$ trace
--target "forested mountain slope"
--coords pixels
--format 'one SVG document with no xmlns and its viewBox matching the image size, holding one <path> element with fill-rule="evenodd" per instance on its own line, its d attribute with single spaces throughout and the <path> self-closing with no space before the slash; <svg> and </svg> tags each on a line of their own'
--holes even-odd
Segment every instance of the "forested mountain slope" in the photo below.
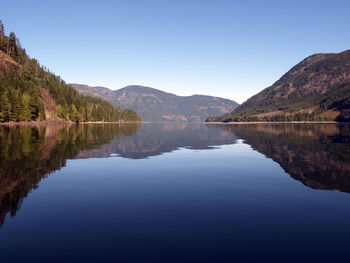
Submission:
<svg viewBox="0 0 350 263">
<path fill-rule="evenodd" d="M 249 99 L 231 113 L 217 118 L 208 118 L 208 121 L 289 121 L 312 120 L 325 120 L 350 121 L 350 50 L 335 54 L 315 54 L 305 59 L 290 70 L 275 83 Z"/>
<path fill-rule="evenodd" d="M 85 85 L 75 84 L 71 84 L 74 88 L 82 94 L 101 98 L 110 102 L 116 107 L 129 108 L 139 113 L 144 121 L 161 122 L 203 122 L 208 116 L 221 115 L 232 111 L 239 105 L 234 101 L 217 97 L 201 95 L 183 96 L 179 96 L 159 90 L 153 88 L 135 85 L 131 85 L 118 90 L 112 90 L 102 87 L 93 87 Z"/>
<path fill-rule="evenodd" d="M 0 20 L 0 122 L 16 121 L 27 121 L 48 120 L 55 121 L 59 120 L 82 121 L 139 121 L 141 118 L 134 112 L 128 109 L 124 110 L 114 108 L 111 104 L 100 99 L 81 95 L 70 86 L 65 83 L 60 77 L 55 75 L 39 64 L 37 60 L 29 57 L 26 53 L 25 49 L 21 47 L 20 43 L 16 35 L 12 32 L 7 36 L 4 31 L 4 26 Z"/>
</svg>

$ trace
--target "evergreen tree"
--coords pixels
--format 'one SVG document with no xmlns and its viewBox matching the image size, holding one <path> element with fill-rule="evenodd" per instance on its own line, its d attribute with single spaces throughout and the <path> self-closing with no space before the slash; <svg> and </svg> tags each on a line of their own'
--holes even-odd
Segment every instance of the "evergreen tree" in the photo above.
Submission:
<svg viewBox="0 0 350 263">
<path fill-rule="evenodd" d="M 5 43 L 5 37 L 4 26 L 1 20 L 0 21 L 0 49 L 3 50 L 4 50 L 5 46 L 6 46 Z"/>
<path fill-rule="evenodd" d="M 79 114 L 77 109 L 75 105 L 76 104 L 73 104 L 70 106 L 69 119 L 75 122 L 79 122 Z"/>
<path fill-rule="evenodd" d="M 68 119 L 67 118 L 66 116 L 67 114 L 65 109 L 60 103 L 57 108 L 57 113 L 58 117 L 64 120 Z"/>
<path fill-rule="evenodd" d="M 8 50 L 8 54 L 16 61 L 18 61 L 18 51 L 17 42 L 17 38 L 14 32 L 11 32 L 9 36 Z"/>
<path fill-rule="evenodd" d="M 21 113 L 21 120 L 26 121 L 30 121 L 32 118 L 32 116 L 30 108 L 30 102 L 31 98 L 30 98 L 29 94 L 25 93 L 22 96 L 22 101 L 21 99 L 22 104 Z"/>
<path fill-rule="evenodd" d="M 15 92 L 13 92 L 10 97 L 9 101 L 10 103 L 9 120 L 12 121 L 20 121 L 20 115 L 22 104 L 20 99 L 19 98 L 18 94 Z"/>
<path fill-rule="evenodd" d="M 5 122 L 9 120 L 9 104 L 6 90 L 5 92 L 2 93 L 0 97 L 0 122 Z"/>
<path fill-rule="evenodd" d="M 42 121 L 46 119 L 45 110 L 44 106 L 42 102 L 40 102 L 38 110 L 39 110 L 39 114 L 38 116 L 40 121 Z"/>
</svg>

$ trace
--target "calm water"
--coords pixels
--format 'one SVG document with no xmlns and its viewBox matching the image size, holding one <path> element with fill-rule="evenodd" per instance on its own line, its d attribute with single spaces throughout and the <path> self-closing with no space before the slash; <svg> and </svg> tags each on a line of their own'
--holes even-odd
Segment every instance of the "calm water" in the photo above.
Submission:
<svg viewBox="0 0 350 263">
<path fill-rule="evenodd" d="M 125 125 L 92 125 L 65 127 L 29 128 L 0 128 L 0 262 L 230 262 L 350 262 L 350 126 L 329 124 L 318 125 L 304 124 L 215 125 L 195 124 L 148 124 L 138 125 L 129 124 Z"/>
</svg>

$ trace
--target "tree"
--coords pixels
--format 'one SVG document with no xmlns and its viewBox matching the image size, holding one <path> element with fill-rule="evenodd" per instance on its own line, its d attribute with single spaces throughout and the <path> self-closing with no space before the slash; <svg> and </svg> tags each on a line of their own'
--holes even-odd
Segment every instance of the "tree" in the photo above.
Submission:
<svg viewBox="0 0 350 263">
<path fill-rule="evenodd" d="M 29 107 L 31 115 L 31 120 L 37 120 L 39 116 L 39 111 L 40 103 L 39 96 L 37 92 L 33 92 L 30 97 Z"/>
<path fill-rule="evenodd" d="M 4 30 L 4 26 L 1 20 L 0 21 L 0 36 L 4 36 L 5 34 Z"/>
<path fill-rule="evenodd" d="M 69 115 L 69 119 L 72 121 L 79 122 L 79 113 L 75 105 L 76 104 L 71 104 L 70 109 Z"/>
<path fill-rule="evenodd" d="M 4 50 L 5 46 L 6 46 L 5 43 L 5 37 L 4 26 L 1 20 L 0 21 L 0 50 Z"/>
<path fill-rule="evenodd" d="M 9 36 L 8 50 L 7 53 L 16 61 L 18 61 L 18 51 L 17 42 L 17 38 L 14 32 L 11 32 Z"/>
<path fill-rule="evenodd" d="M 30 121 L 32 119 L 32 115 L 30 109 L 30 101 L 31 99 L 29 94 L 25 93 L 22 96 L 21 100 L 22 104 L 21 111 L 20 119 L 24 121 Z"/>
<path fill-rule="evenodd" d="M 46 119 L 45 110 L 44 106 L 42 102 L 40 102 L 39 107 L 39 120 L 42 121 Z"/>
<path fill-rule="evenodd" d="M 9 120 L 12 121 L 19 121 L 20 119 L 20 113 L 22 104 L 20 99 L 19 98 L 19 94 L 18 96 L 17 92 L 12 92 L 11 96 L 9 96 L 9 103 L 10 107 L 9 114 Z"/>
<path fill-rule="evenodd" d="M 62 119 L 66 120 L 67 118 L 67 113 L 64 107 L 60 104 L 59 104 L 57 108 L 57 116 Z"/>
<path fill-rule="evenodd" d="M 9 120 L 9 104 L 6 90 L 5 92 L 2 93 L 0 97 L 0 122 L 5 122 Z"/>
</svg>

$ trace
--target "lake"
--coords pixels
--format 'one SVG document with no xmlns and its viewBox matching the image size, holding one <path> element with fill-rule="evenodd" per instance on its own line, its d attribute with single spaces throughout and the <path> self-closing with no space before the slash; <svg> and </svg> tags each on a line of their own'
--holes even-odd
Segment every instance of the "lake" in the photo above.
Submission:
<svg viewBox="0 0 350 263">
<path fill-rule="evenodd" d="M 337 124 L 173 124 L 101 124 L 62 126 L 0 128 L 0 262 L 230 262 L 350 262 L 349 246 L 350 242 L 350 125 Z"/>
</svg>

